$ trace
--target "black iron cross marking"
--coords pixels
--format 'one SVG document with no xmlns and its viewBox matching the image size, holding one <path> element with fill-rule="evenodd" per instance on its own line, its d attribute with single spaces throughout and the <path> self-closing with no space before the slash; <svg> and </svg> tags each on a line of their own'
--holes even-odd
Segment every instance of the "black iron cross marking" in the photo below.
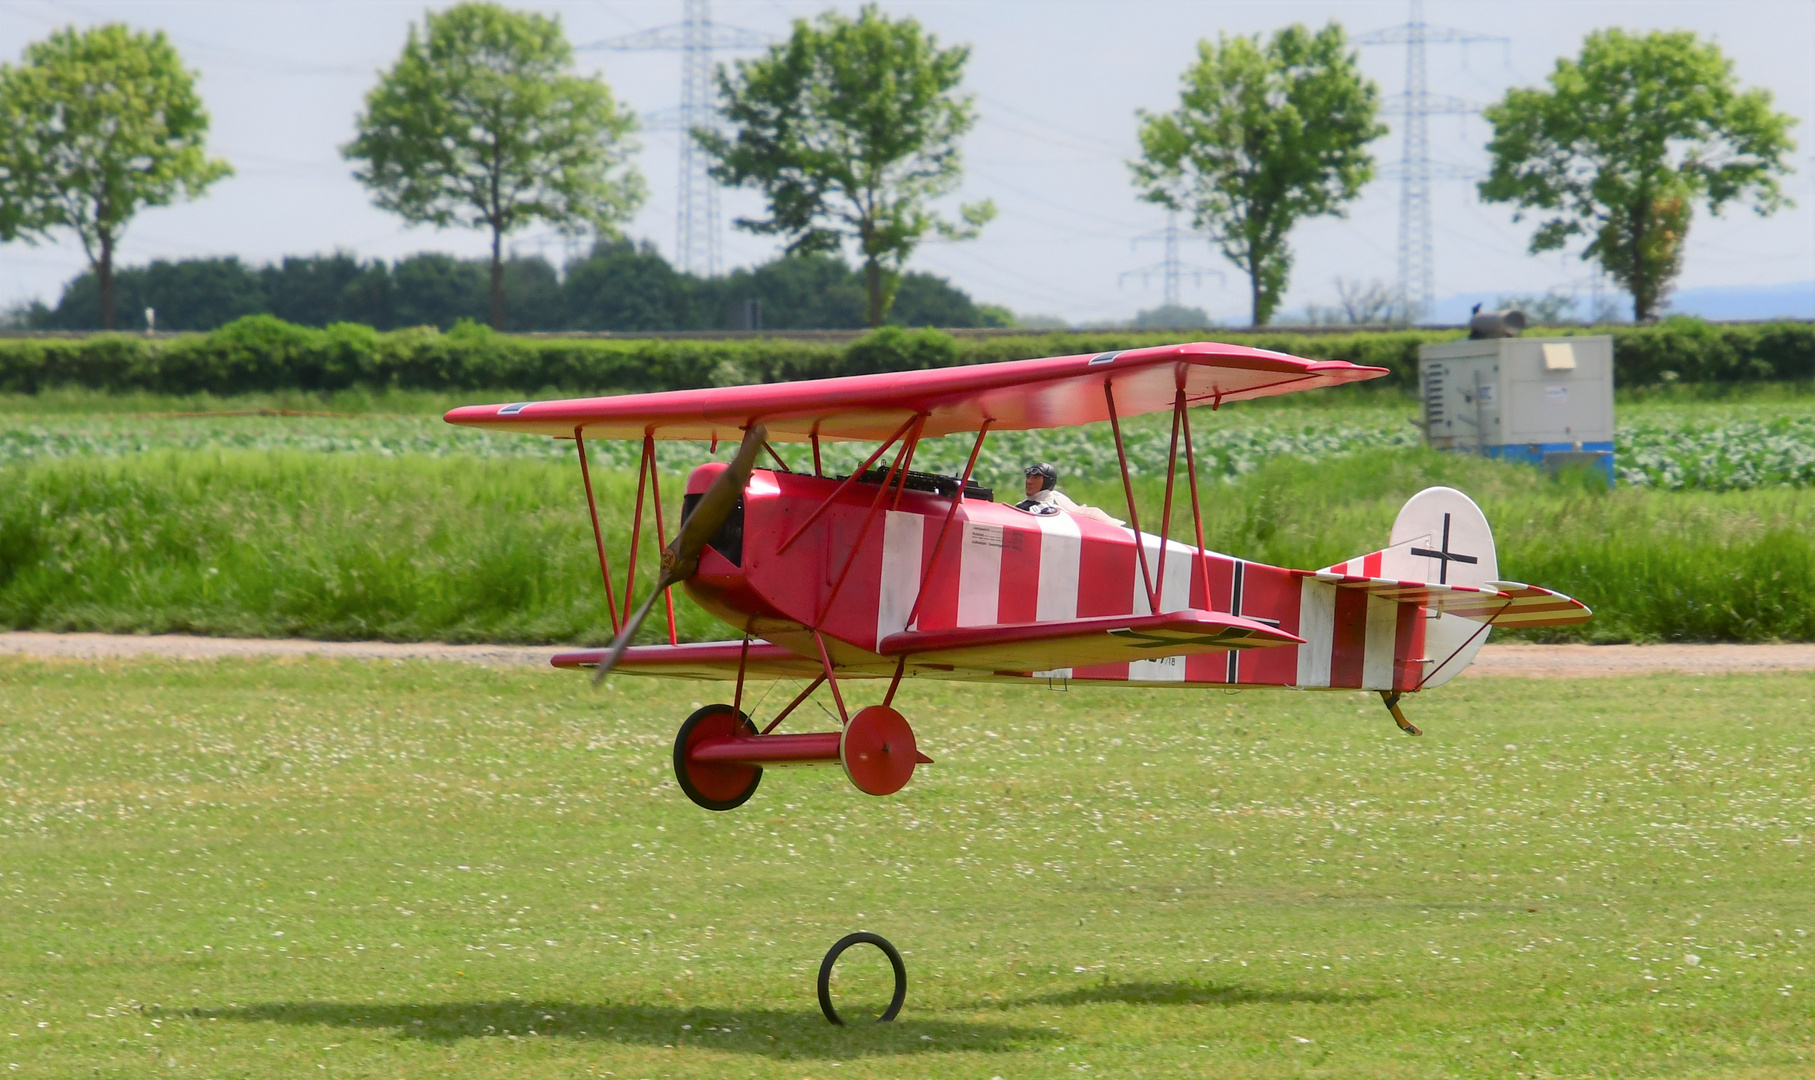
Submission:
<svg viewBox="0 0 1815 1080">
<path fill-rule="evenodd" d="M 1245 638 L 1248 632 L 1241 627 L 1223 627 L 1213 633 L 1203 634 L 1175 633 L 1164 635 L 1142 632 L 1127 628 L 1110 629 L 1108 634 L 1127 640 L 1137 648 L 1150 649 L 1171 647 L 1179 645 L 1210 645 L 1226 639 Z"/>
<path fill-rule="evenodd" d="M 1451 514 L 1445 513 L 1443 519 L 1443 527 L 1441 547 L 1437 550 L 1416 547 L 1409 549 L 1412 555 L 1438 559 L 1440 563 L 1440 584 L 1447 584 L 1447 566 L 1450 561 L 1475 565 L 1478 561 L 1477 557 L 1453 553 L 1448 548 L 1450 534 Z"/>
</svg>

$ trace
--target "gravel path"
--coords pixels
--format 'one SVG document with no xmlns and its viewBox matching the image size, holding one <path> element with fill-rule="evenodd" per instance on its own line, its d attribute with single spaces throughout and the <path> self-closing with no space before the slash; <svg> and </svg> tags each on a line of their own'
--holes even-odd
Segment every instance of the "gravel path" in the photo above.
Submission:
<svg viewBox="0 0 1815 1080">
<path fill-rule="evenodd" d="M 0 654 L 91 660 L 154 657 L 202 660 L 238 656 L 292 657 L 313 656 L 375 660 L 449 660 L 485 665 L 548 668 L 548 659 L 562 648 L 549 646 L 455 645 L 436 643 L 333 642 L 292 639 L 241 639 L 178 635 L 139 636 L 81 633 L 0 632 Z M 1815 670 L 1815 644 L 1739 645 L 1562 645 L 1488 644 L 1462 677 L 1576 678 L 1634 676 L 1665 673 L 1712 675 Z"/>
</svg>

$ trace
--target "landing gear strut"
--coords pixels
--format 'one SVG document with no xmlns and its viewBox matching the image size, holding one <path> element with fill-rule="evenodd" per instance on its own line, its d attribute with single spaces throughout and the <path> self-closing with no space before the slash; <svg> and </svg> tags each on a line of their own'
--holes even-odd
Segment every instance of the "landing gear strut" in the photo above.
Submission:
<svg viewBox="0 0 1815 1080">
<path fill-rule="evenodd" d="M 1422 734 L 1421 730 L 1406 718 L 1398 704 L 1402 695 L 1398 692 L 1380 691 L 1384 703 L 1398 727 L 1408 735 L 1417 736 Z"/>
<path fill-rule="evenodd" d="M 873 705 L 858 711 L 841 731 L 759 735 L 746 715 L 729 705 L 717 704 L 698 709 L 681 726 L 674 745 L 674 767 L 679 786 L 695 804 L 711 810 L 732 810 L 748 800 L 759 785 L 765 765 L 841 765 L 854 786 L 869 795 L 892 795 L 908 783 L 916 766 L 932 760 L 919 752 L 912 729 L 901 714 L 888 705 Z"/>
</svg>

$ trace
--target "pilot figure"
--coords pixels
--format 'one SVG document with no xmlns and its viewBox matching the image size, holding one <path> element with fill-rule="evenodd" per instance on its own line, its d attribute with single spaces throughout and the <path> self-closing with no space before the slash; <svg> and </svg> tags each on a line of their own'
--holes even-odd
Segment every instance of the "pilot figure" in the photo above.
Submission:
<svg viewBox="0 0 1815 1080">
<path fill-rule="evenodd" d="M 1065 512 L 1119 526 L 1124 523 L 1095 507 L 1076 503 L 1057 489 L 1058 478 L 1055 466 L 1041 461 L 1025 468 L 1025 499 L 1014 505 L 1016 509 L 1038 516 L 1048 516 Z"/>
</svg>

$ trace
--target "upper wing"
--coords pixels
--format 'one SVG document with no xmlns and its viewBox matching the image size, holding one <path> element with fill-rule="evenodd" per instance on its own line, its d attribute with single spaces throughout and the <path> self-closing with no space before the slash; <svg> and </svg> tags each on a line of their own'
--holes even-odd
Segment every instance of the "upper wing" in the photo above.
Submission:
<svg viewBox="0 0 1815 1080">
<path fill-rule="evenodd" d="M 1106 420 L 1109 414 L 1103 386 L 1113 383 L 1117 414 L 1124 417 L 1170 409 L 1180 388 L 1192 405 L 1275 395 L 1376 378 L 1389 370 L 1337 361 L 1312 361 L 1274 352 L 1214 343 L 1194 343 L 1114 352 L 804 381 L 554 401 L 461 407 L 446 413 L 448 423 L 567 437 L 582 429 L 587 438 L 737 440 L 750 421 L 761 419 L 773 441 L 803 441 L 816 432 L 823 440 L 885 440 L 914 415 L 927 415 L 923 438 L 977 430 L 987 421 L 995 431 L 1072 426 Z"/>
<path fill-rule="evenodd" d="M 877 651 L 886 656 L 907 656 L 914 665 L 936 664 L 995 671 L 1029 671 L 1088 666 L 1303 642 L 1302 638 L 1249 618 L 1198 610 L 1185 610 L 1151 615 L 1127 615 L 1071 620 L 901 632 L 884 637 Z"/>
<path fill-rule="evenodd" d="M 1562 594 L 1518 582 L 1492 581 L 1485 588 L 1354 576 L 1326 570 L 1315 572 L 1314 577 L 1342 588 L 1362 590 L 1374 595 L 1504 627 L 1568 625 L 1588 622 L 1593 614 L 1586 604 Z"/>
</svg>

